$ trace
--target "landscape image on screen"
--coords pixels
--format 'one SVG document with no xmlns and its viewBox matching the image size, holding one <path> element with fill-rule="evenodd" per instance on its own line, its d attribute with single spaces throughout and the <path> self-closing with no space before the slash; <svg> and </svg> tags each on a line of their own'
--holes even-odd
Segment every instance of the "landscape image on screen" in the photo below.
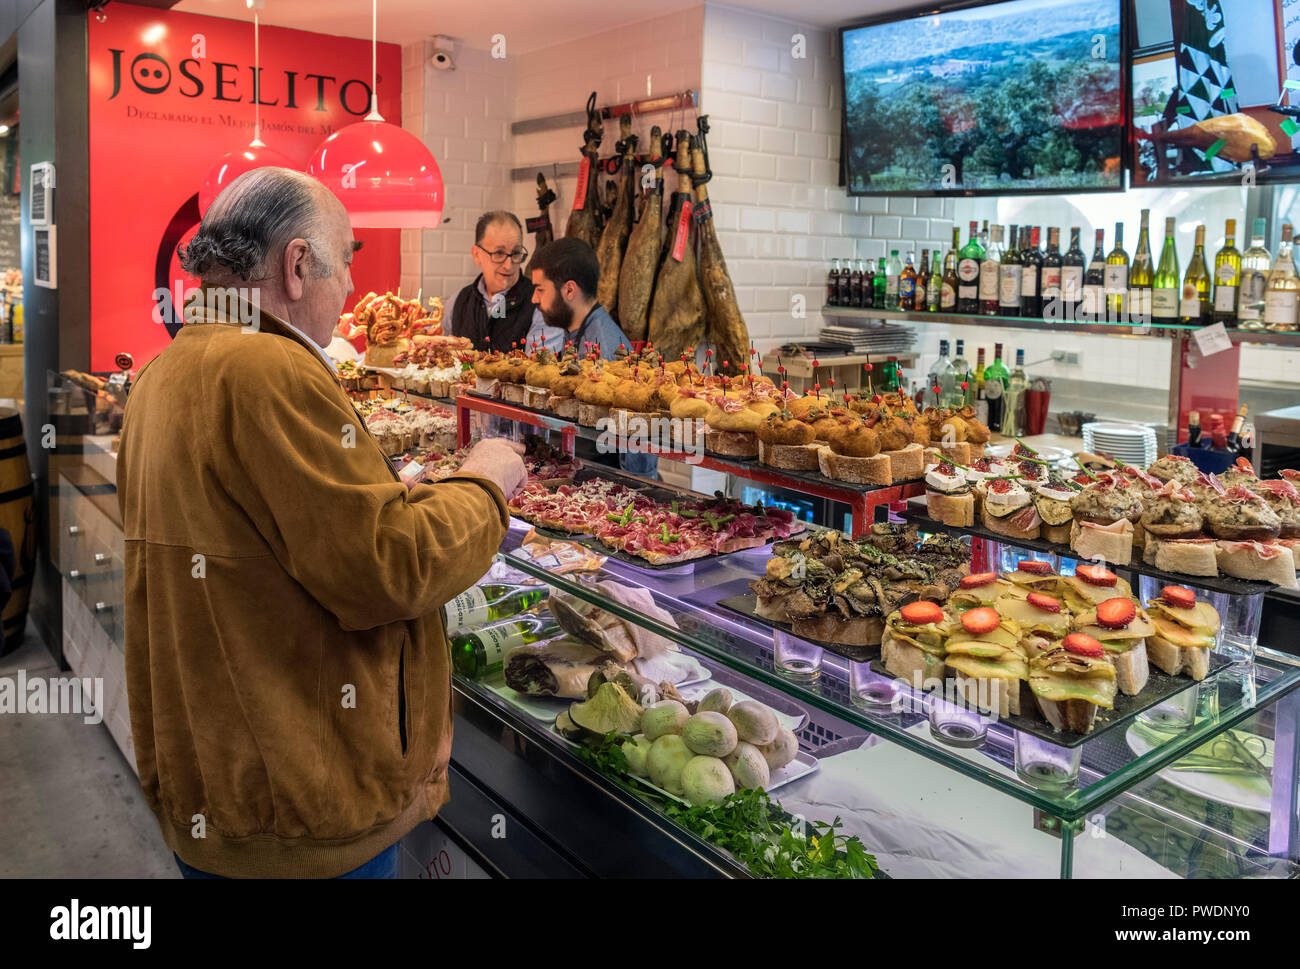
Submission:
<svg viewBox="0 0 1300 969">
<path fill-rule="evenodd" d="M 850 193 L 1013 191 L 1018 189 L 1077 190 L 1121 187 L 1122 104 L 1119 2 L 1115 0 L 1015 0 L 994 5 L 847 30 L 842 34 L 845 86 L 847 187 Z"/>
</svg>

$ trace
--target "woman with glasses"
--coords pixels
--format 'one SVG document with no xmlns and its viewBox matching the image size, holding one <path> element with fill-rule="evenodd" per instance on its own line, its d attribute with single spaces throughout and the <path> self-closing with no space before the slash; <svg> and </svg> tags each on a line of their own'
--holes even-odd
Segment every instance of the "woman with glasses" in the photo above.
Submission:
<svg viewBox="0 0 1300 969">
<path fill-rule="evenodd" d="M 509 211 L 497 210 L 484 213 L 477 221 L 471 254 L 481 272 L 475 281 L 463 288 L 454 301 L 448 327 L 452 334 L 470 339 L 476 350 L 508 352 L 513 344 L 525 345 L 538 339 L 557 353 L 563 348 L 563 331 L 545 324 L 540 311 L 533 305 L 533 283 L 520 271 L 529 254 L 523 243 L 523 228 L 517 217 Z"/>
</svg>

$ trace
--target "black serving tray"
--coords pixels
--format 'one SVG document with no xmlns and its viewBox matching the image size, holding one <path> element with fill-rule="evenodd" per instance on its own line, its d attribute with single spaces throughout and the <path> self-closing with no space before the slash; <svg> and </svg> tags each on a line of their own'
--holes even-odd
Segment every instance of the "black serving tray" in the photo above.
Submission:
<svg viewBox="0 0 1300 969">
<path fill-rule="evenodd" d="M 1187 677 L 1170 675 L 1151 664 L 1148 685 L 1136 696 L 1129 696 L 1117 691 L 1113 710 L 1099 709 L 1092 729 L 1087 735 L 1055 730 L 1038 712 L 1036 701 L 1027 685 L 1022 684 L 1021 706 L 1033 712 L 1028 714 L 1012 715 L 998 718 L 999 722 L 1014 729 L 1039 738 L 1060 747 L 1073 748 L 1117 727 L 1128 726 L 1141 713 L 1197 685 L 1197 682 Z M 1229 661 L 1211 652 L 1210 671 L 1201 683 L 1210 684 L 1219 672 L 1231 665 Z M 870 661 L 870 669 L 879 675 L 893 677 L 880 658 Z M 955 684 L 954 679 L 950 676 L 945 679 L 945 684 Z M 925 691 L 935 693 L 937 688 Z"/>
<path fill-rule="evenodd" d="M 827 642 L 797 635 L 793 633 L 791 624 L 769 619 L 756 614 L 757 596 L 752 591 L 718 600 L 717 605 L 750 621 L 784 633 L 794 638 L 811 643 L 844 658 L 857 662 L 863 662 L 878 657 L 880 652 L 880 644 L 861 646 Z"/>
<path fill-rule="evenodd" d="M 574 533 L 533 524 L 536 534 L 544 537 L 572 541 L 624 564 L 648 571 L 659 572 L 671 572 L 691 569 L 697 562 L 711 562 L 763 548 L 783 539 L 773 538 L 762 545 L 719 554 L 710 554 L 683 561 L 656 565 L 641 557 L 611 548 L 594 535 L 586 533 Z M 573 482 L 575 487 L 592 478 L 611 480 L 662 502 L 684 499 L 707 499 L 711 496 L 676 490 L 652 484 L 604 467 L 584 466 L 575 474 Z"/>
<path fill-rule="evenodd" d="M 929 517 L 924 497 L 909 500 L 902 516 L 906 522 L 914 524 L 923 531 L 972 536 L 1003 544 L 1035 551 L 1049 553 L 1076 560 L 1085 561 L 1068 546 L 1039 539 L 1034 540 L 1013 538 L 992 531 L 982 526 L 950 526 Z M 1152 577 L 1168 584 L 1191 586 L 1225 594 L 1247 596 L 1267 593 L 1277 588 L 1270 583 L 1253 581 L 1227 576 L 1195 576 L 1161 570 L 1149 565 L 1136 556 L 1129 565 L 1108 565 L 1112 569 Z"/>
</svg>

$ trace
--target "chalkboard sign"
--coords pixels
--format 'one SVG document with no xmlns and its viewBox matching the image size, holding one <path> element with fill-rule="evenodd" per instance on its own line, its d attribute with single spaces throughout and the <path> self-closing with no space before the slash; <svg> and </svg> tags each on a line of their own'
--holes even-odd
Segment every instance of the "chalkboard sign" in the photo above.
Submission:
<svg viewBox="0 0 1300 969">
<path fill-rule="evenodd" d="M 57 288 L 55 238 L 56 231 L 54 225 L 47 228 L 33 228 L 34 254 L 34 281 L 36 285 L 48 288 Z"/>
<path fill-rule="evenodd" d="M 20 233 L 21 229 L 20 210 L 20 196 L 8 194 L 0 190 L 0 276 L 7 269 L 21 269 Z"/>
</svg>

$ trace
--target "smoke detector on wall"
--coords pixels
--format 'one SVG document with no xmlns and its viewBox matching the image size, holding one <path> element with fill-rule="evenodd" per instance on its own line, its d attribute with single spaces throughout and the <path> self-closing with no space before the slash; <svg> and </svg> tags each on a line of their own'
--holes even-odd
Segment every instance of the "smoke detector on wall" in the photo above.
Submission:
<svg viewBox="0 0 1300 969">
<path fill-rule="evenodd" d="M 455 39 L 446 35 L 435 35 L 432 40 L 433 50 L 430 61 L 435 69 L 443 71 L 454 71 L 456 67 L 454 59 L 454 53 L 457 45 Z"/>
</svg>

